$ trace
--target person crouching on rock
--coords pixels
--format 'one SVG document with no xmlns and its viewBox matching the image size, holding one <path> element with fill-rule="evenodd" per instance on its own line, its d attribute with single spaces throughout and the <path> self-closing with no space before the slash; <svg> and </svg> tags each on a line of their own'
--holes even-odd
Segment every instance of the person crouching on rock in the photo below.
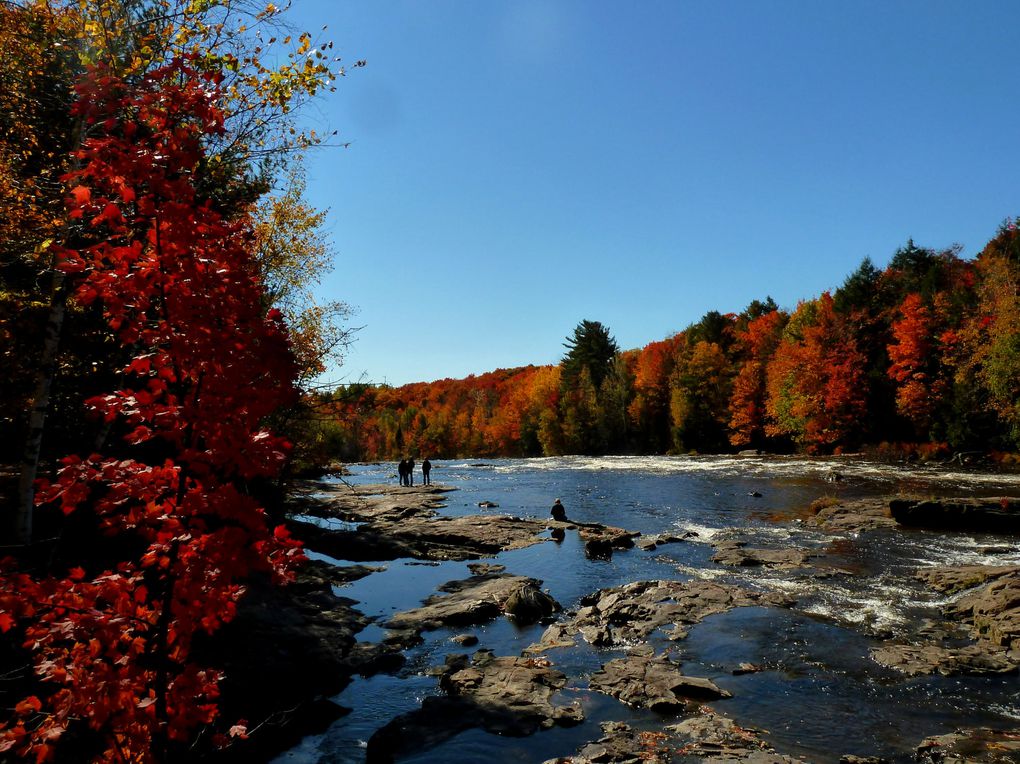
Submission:
<svg viewBox="0 0 1020 764">
<path fill-rule="evenodd" d="M 554 503 L 551 509 L 551 517 L 557 521 L 566 521 L 566 514 L 565 509 L 561 502 L 561 499 L 557 498 Z"/>
</svg>

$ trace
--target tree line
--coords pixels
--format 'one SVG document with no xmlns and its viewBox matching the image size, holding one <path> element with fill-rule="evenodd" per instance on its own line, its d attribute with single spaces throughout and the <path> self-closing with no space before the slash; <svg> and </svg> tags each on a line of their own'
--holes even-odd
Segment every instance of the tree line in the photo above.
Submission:
<svg viewBox="0 0 1020 764">
<path fill-rule="evenodd" d="M 962 259 L 958 248 L 935 250 L 907 242 L 881 271 L 867 258 L 839 287 L 784 311 L 770 298 L 754 301 L 739 313 L 710 312 L 677 334 L 635 350 L 619 351 L 607 327 L 596 321 L 582 321 L 566 343 L 566 351 L 559 365 L 525 367 L 405 386 L 353 385 L 316 398 L 322 416 L 313 435 L 323 456 L 351 460 L 390 459 L 404 453 L 426 453 L 434 457 L 599 454 L 725 453 L 743 449 L 831 454 L 871 447 L 924 456 L 969 450 L 1015 452 L 1020 444 L 1020 232 L 1014 220 L 1006 221 L 976 258 Z"/>
</svg>

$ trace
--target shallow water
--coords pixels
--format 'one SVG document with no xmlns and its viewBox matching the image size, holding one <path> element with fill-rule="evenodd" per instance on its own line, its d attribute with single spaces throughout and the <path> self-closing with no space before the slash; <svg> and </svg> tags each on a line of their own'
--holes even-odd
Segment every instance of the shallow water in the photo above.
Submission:
<svg viewBox="0 0 1020 764">
<path fill-rule="evenodd" d="M 711 678 L 734 695 L 711 705 L 743 726 L 769 731 L 764 738 L 778 750 L 814 762 L 837 762 L 843 754 L 880 755 L 905 763 L 923 737 L 967 726 L 1016 726 L 1020 717 L 1018 678 L 904 678 L 869 659 L 875 633 L 910 634 L 924 618 L 935 618 L 946 599 L 914 580 L 913 571 L 930 565 L 1020 563 L 1020 546 L 1002 537 L 910 531 L 877 531 L 855 536 L 832 535 L 802 526 L 806 506 L 820 495 L 853 498 L 898 493 L 999 496 L 1020 494 L 1020 474 L 889 466 L 855 458 L 697 457 L 565 457 L 540 459 L 433 462 L 433 482 L 458 488 L 445 496 L 447 515 L 504 514 L 545 518 L 554 498 L 561 497 L 571 519 L 609 524 L 647 533 L 694 531 L 696 538 L 647 552 L 636 549 L 616 553 L 610 561 L 587 561 L 577 535 L 502 554 L 495 560 L 512 573 L 533 576 L 568 610 L 594 590 L 649 578 L 712 578 L 787 594 L 798 601 L 795 609 L 741 608 L 704 620 L 680 643 L 653 640 L 658 650 L 670 647 L 686 673 Z M 515 655 L 540 637 L 542 626 L 519 629 L 503 619 L 473 628 L 427 632 L 423 644 L 409 651 L 407 664 L 398 674 L 356 680 L 334 700 L 353 710 L 323 734 L 308 738 L 275 761 L 305 764 L 364 762 L 365 743 L 374 730 L 438 691 L 427 670 L 463 648 L 449 641 L 454 634 L 469 631 L 498 655 Z M 599 737 L 598 721 L 617 720 L 652 729 L 674 719 L 636 710 L 588 689 L 585 678 L 620 651 L 591 648 L 583 642 L 575 648 L 550 651 L 548 657 L 573 680 L 562 693 L 564 702 L 579 699 L 586 712 L 585 724 L 514 739 L 473 730 L 399 760 L 427 764 L 451 761 L 536 762 L 574 752 L 579 745 Z M 395 611 L 416 607 L 442 583 L 470 575 L 465 562 L 430 564 L 404 560 L 376 563 L 387 568 L 336 590 L 357 602 L 364 614 L 382 620 Z M 712 564 L 712 540 L 736 534 L 754 546 L 798 546 L 817 551 L 824 562 L 848 573 L 820 580 L 804 570 L 731 569 Z M 397 482 L 394 464 L 354 466 L 347 483 Z M 741 661 L 765 666 L 761 673 L 733 676 L 730 670 Z M 365 641 L 380 640 L 384 631 L 374 624 L 358 636 Z M 982 550 L 992 546 L 1007 548 L 991 557 Z M 498 508 L 479 509 L 481 501 L 497 502 Z"/>
</svg>

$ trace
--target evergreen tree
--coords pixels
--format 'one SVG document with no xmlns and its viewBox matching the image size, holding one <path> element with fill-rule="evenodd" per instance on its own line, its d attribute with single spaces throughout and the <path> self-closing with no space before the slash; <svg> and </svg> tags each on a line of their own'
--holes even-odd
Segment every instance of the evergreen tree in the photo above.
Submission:
<svg viewBox="0 0 1020 764">
<path fill-rule="evenodd" d="M 596 321 L 582 320 L 575 329 L 573 337 L 567 337 L 564 346 L 569 350 L 561 361 L 563 372 L 563 389 L 572 389 L 582 370 L 587 368 L 592 385 L 598 390 L 609 373 L 615 356 L 618 352 L 618 347 L 608 328 Z"/>
</svg>

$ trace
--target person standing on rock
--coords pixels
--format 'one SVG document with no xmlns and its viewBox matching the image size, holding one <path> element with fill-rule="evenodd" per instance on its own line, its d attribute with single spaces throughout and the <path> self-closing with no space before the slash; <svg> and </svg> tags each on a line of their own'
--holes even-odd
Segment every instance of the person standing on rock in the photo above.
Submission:
<svg viewBox="0 0 1020 764">
<path fill-rule="evenodd" d="M 402 459 L 398 465 L 398 473 L 400 485 L 402 486 L 406 485 L 406 480 L 407 464 L 405 459 Z"/>
<path fill-rule="evenodd" d="M 423 474 L 423 485 L 430 485 L 431 483 L 430 479 L 431 463 L 427 456 L 425 457 L 422 462 L 421 466 Z"/>
<path fill-rule="evenodd" d="M 409 486 L 413 486 L 413 475 L 415 463 L 412 457 L 407 460 L 407 478 Z"/>
<path fill-rule="evenodd" d="M 557 521 L 566 521 L 566 514 L 565 509 L 561 502 L 561 498 L 556 498 L 551 510 L 551 517 Z"/>
</svg>

